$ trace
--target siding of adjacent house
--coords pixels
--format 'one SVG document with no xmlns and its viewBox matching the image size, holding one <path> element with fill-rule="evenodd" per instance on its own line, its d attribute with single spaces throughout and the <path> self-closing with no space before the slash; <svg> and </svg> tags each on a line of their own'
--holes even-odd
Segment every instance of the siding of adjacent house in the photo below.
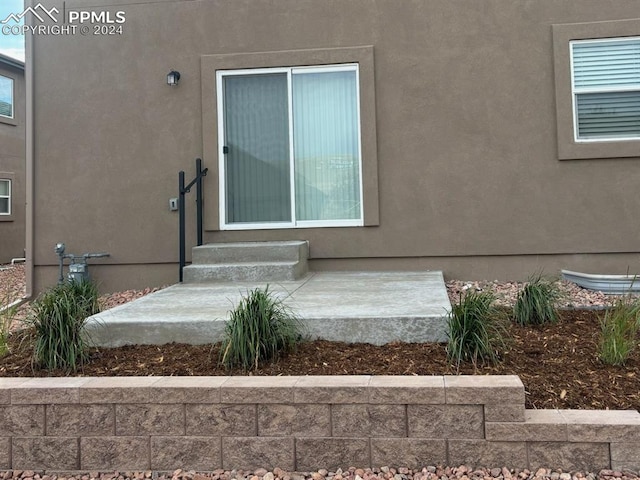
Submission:
<svg viewBox="0 0 640 480">
<path fill-rule="evenodd" d="M 206 242 L 299 239 L 310 241 L 311 269 L 441 269 L 448 278 L 523 279 L 538 269 L 552 274 L 561 268 L 596 273 L 640 272 L 640 234 L 638 184 L 640 177 L 640 141 L 627 144 L 619 157 L 616 149 L 565 161 L 558 153 L 567 112 L 562 110 L 568 56 L 558 24 L 581 24 L 582 33 L 640 34 L 637 0 L 442 0 L 259 0 L 182 1 L 94 0 L 90 9 L 126 12 L 122 35 L 34 36 L 35 174 L 34 266 L 36 290 L 56 281 L 55 242 L 64 241 L 69 252 L 108 251 L 112 257 L 91 267 L 105 290 L 164 284 L 177 280 L 178 217 L 168 209 L 168 198 L 177 196 L 177 173 L 183 169 L 192 177 L 195 157 L 201 157 L 210 174 L 204 178 Z M 218 231 L 218 184 L 214 68 L 242 63 L 239 53 L 276 52 L 263 58 L 321 59 L 329 49 L 371 48 L 373 75 L 362 86 L 364 121 L 374 129 L 363 135 L 365 171 L 365 227 L 238 231 Z M 188 245 L 195 244 L 194 193 L 187 197 Z M 178 87 L 166 86 L 165 76 L 172 68 L 182 73 Z M 66 0 L 66 10 L 83 9 L 83 0 Z M 48 0 L 41 3 L 62 9 L 62 0 Z"/>
<path fill-rule="evenodd" d="M 11 179 L 11 216 L 0 215 L 0 264 L 4 264 L 15 258 L 24 257 L 25 241 L 25 202 L 26 194 L 25 161 L 25 87 L 24 66 L 20 63 L 0 55 L 0 75 L 14 79 L 13 110 L 13 118 L 0 116 L 0 179 Z M 7 115 L 11 114 L 11 108 L 4 108 L 0 101 L 0 115 Z"/>
</svg>

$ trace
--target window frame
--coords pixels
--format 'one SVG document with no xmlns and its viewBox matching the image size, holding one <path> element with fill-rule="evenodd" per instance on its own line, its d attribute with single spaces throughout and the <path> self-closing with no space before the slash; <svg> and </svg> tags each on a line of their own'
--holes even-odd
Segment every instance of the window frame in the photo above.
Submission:
<svg viewBox="0 0 640 480">
<path fill-rule="evenodd" d="M 0 119 L 6 119 L 15 120 L 15 79 L 6 75 L 0 73 L 0 80 L 5 79 L 9 80 L 11 83 L 11 115 L 7 116 L 7 115 L 0 114 Z"/>
<path fill-rule="evenodd" d="M 200 73 L 202 117 L 202 153 L 203 165 L 210 170 L 204 180 L 206 187 L 214 191 L 219 184 L 218 112 L 216 78 L 216 71 L 221 70 L 254 69 L 261 68 L 315 66 L 334 64 L 357 63 L 359 67 L 360 122 L 361 164 L 361 190 L 364 227 L 378 226 L 380 222 L 376 119 L 374 47 L 370 45 L 348 47 L 324 48 L 202 55 Z M 222 220 L 219 214 L 219 194 L 208 195 L 204 198 L 205 208 L 208 213 L 204 219 L 205 231 L 221 231 Z"/>
<path fill-rule="evenodd" d="M 597 93 L 640 92 L 640 85 L 636 87 L 619 87 L 613 86 L 592 88 L 580 87 L 576 89 L 575 82 L 574 46 L 580 44 L 599 44 L 614 43 L 628 41 L 638 41 L 640 45 L 640 36 L 626 37 L 613 37 L 594 39 L 587 39 L 571 40 L 569 45 L 570 51 L 571 81 L 572 102 L 573 106 L 574 134 L 574 140 L 577 142 L 598 142 L 629 141 L 636 141 L 640 140 L 640 134 L 628 137 L 621 136 L 611 137 L 579 137 L 577 102 L 578 95 L 593 93 Z M 640 64 L 637 69 L 640 71 Z"/>
<path fill-rule="evenodd" d="M 4 195 L 0 194 L 0 198 L 4 199 L 5 197 L 8 201 L 7 203 L 8 211 L 4 212 L 0 210 L 0 216 L 6 217 L 10 217 L 12 214 L 12 180 L 8 178 L 0 178 L 0 183 L 8 183 L 8 195 Z"/>
<path fill-rule="evenodd" d="M 216 85 L 218 112 L 218 155 L 219 183 L 218 187 L 219 195 L 219 214 L 221 230 L 249 230 L 295 228 L 355 227 L 364 226 L 363 188 L 362 173 L 362 136 L 361 132 L 359 67 L 358 63 L 352 63 L 316 65 L 220 70 L 216 71 Z M 235 223 L 227 223 L 226 218 L 226 179 L 224 146 L 225 130 L 224 120 L 225 114 L 223 81 L 225 77 L 252 75 L 265 75 L 274 73 L 285 73 L 287 78 L 288 121 L 289 139 L 289 160 L 291 211 L 291 222 Z M 293 93 L 292 80 L 294 75 L 304 74 L 340 72 L 349 71 L 355 72 L 357 111 L 358 172 L 359 190 L 359 219 L 309 220 L 296 220 L 295 161 L 293 105 Z"/>
<path fill-rule="evenodd" d="M 576 139 L 575 114 L 575 99 L 573 92 L 571 50 L 571 42 L 583 40 L 627 39 L 631 37 L 637 37 L 640 30 L 640 19 L 552 25 L 553 65 L 553 74 L 555 78 L 557 150 L 558 160 L 607 159 L 638 158 L 640 150 L 640 138 L 621 139 L 617 138 L 592 140 L 588 141 Z"/>
</svg>

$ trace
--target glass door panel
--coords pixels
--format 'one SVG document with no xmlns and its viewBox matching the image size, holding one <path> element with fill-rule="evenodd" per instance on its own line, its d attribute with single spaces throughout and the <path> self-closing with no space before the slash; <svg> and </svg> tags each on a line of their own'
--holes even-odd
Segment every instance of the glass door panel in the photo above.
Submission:
<svg viewBox="0 0 640 480">
<path fill-rule="evenodd" d="M 292 77 L 292 93 L 296 221 L 327 221 L 361 219 L 359 130 L 357 78 L 355 69 L 347 70 L 309 73 L 302 69 L 298 73 L 294 71 Z"/>
<path fill-rule="evenodd" d="M 292 222 L 290 176 L 290 150 L 288 108 L 288 82 L 286 73 L 224 76 L 224 94 L 225 160 L 225 224 L 237 224 L 285 223 Z"/>
</svg>

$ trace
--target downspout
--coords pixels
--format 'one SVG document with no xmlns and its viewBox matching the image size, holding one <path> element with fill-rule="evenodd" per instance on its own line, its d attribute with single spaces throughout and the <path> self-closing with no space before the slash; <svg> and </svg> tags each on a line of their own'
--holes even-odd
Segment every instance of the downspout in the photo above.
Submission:
<svg viewBox="0 0 640 480">
<path fill-rule="evenodd" d="M 25 209 L 26 223 L 25 240 L 26 260 L 25 264 L 26 278 L 26 298 L 29 299 L 33 297 L 34 277 L 34 156 L 34 71 L 33 50 L 34 36 L 25 34 L 25 88 L 26 92 L 25 111 L 25 152 L 26 198 Z M 33 4 L 33 0 L 25 0 L 25 6 Z M 30 18 L 26 21 L 31 22 Z"/>
</svg>

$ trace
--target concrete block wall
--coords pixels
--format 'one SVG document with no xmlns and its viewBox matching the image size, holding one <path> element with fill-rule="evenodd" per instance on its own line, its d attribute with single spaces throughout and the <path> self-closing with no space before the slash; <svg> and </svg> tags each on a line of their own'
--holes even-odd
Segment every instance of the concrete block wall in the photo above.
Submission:
<svg viewBox="0 0 640 480">
<path fill-rule="evenodd" d="M 343 376 L 337 377 L 305 376 L 297 377 L 137 377 L 0 379 L 0 468 L 54 472 L 136 470 L 168 471 L 178 468 L 197 470 L 279 468 L 291 471 L 311 471 L 319 468 L 447 465 L 500 466 L 535 469 L 541 467 L 596 471 L 606 468 L 640 470 L 640 414 L 636 411 L 524 410 L 525 387 L 517 376 Z"/>
</svg>

